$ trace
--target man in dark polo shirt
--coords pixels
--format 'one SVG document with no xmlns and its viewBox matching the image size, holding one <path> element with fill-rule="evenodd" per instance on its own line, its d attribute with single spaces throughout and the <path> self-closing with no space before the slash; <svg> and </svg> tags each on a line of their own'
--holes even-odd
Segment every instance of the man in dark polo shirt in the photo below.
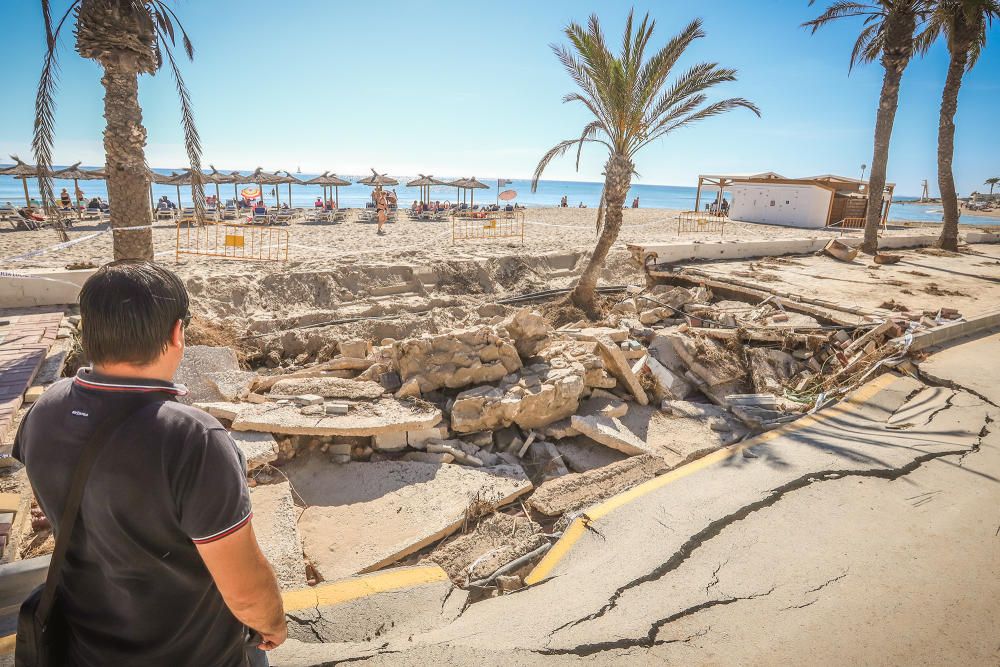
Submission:
<svg viewBox="0 0 1000 667">
<path fill-rule="evenodd" d="M 14 456 L 23 463 L 39 503 L 58 535 L 69 482 L 85 441 L 111 408 L 131 399 L 138 407 L 106 443 L 90 474 L 62 574 L 58 596 L 71 630 L 69 655 L 74 665 L 221 666 L 267 665 L 265 650 L 277 647 L 287 637 L 282 603 L 274 573 L 258 547 L 253 531 L 243 455 L 222 425 L 206 413 L 172 400 L 187 390 L 170 382 L 184 354 L 184 328 L 189 319 L 187 292 L 177 275 L 149 262 L 114 262 L 99 269 L 83 286 L 80 297 L 83 348 L 93 367 L 82 369 L 75 378 L 62 380 L 47 390 L 24 419 L 14 443 Z M 139 407 L 136 396 L 154 391 L 164 399 Z"/>
</svg>

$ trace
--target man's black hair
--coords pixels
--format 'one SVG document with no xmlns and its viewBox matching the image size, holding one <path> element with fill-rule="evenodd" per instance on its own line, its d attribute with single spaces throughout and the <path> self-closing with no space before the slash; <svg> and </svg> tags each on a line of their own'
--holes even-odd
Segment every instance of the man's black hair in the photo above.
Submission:
<svg viewBox="0 0 1000 667">
<path fill-rule="evenodd" d="M 180 278 L 172 272 L 152 262 L 121 259 L 103 266 L 85 282 L 80 293 L 81 329 L 83 349 L 90 362 L 99 364 L 116 362 L 143 365 L 154 362 L 166 348 L 173 328 L 177 321 L 186 319 L 189 305 L 188 294 Z"/>
</svg>

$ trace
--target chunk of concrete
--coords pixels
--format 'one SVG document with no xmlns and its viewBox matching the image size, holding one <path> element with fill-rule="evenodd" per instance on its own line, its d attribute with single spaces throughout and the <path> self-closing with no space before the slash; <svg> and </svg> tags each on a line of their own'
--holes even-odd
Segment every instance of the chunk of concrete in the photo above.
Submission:
<svg viewBox="0 0 1000 667">
<path fill-rule="evenodd" d="M 233 438 L 238 448 L 243 454 L 246 460 L 248 472 L 259 467 L 272 462 L 277 459 L 278 447 L 275 438 L 269 433 L 263 433 L 234 431 L 229 433 Z"/>
<path fill-rule="evenodd" d="M 258 374 L 253 372 L 238 370 L 230 370 L 226 371 L 209 373 L 205 375 L 205 380 L 214 387 L 223 400 L 233 401 L 242 400 L 251 393 L 251 389 L 258 378 Z"/>
<path fill-rule="evenodd" d="M 588 416 L 619 417 L 624 416 L 628 411 L 628 404 L 612 395 L 600 396 L 595 394 L 581 402 L 578 412 L 579 415 Z"/>
<path fill-rule="evenodd" d="M 636 401 L 642 405 L 648 404 L 648 398 L 627 360 L 622 352 L 611 338 L 604 336 L 598 336 L 598 350 L 605 364 L 606 370 L 618 380 L 635 397 Z"/>
<path fill-rule="evenodd" d="M 443 452 L 410 451 L 406 453 L 402 456 L 402 460 L 405 461 L 435 464 L 447 464 L 452 463 L 455 459 L 451 453 Z"/>
<path fill-rule="evenodd" d="M 193 406 L 205 411 L 217 419 L 234 420 L 241 411 L 247 407 L 247 404 L 235 403 L 223 401 L 216 401 L 212 402 L 197 402 Z"/>
<path fill-rule="evenodd" d="M 483 468 L 398 461 L 333 465 L 317 454 L 295 457 L 283 470 L 307 507 L 298 523 L 306 556 L 323 578 L 329 580 L 384 567 L 452 533 L 461 526 L 471 505 L 477 510 L 505 505 L 533 488 L 521 469 L 507 466 Z"/>
<path fill-rule="evenodd" d="M 629 455 L 635 455 L 650 451 L 645 443 L 616 418 L 612 418 L 596 416 L 582 416 L 574 415 L 571 422 L 573 427 L 582 434 L 601 444 Z"/>
<path fill-rule="evenodd" d="M 498 381 L 521 367 L 521 360 L 512 342 L 506 335 L 506 331 L 501 335 L 493 327 L 483 326 L 477 328 L 455 331 L 449 333 L 410 339 L 393 343 L 393 360 L 402 380 L 417 379 L 422 394 L 444 388 L 460 388 L 472 385 Z"/>
<path fill-rule="evenodd" d="M 648 354 L 644 359 L 644 364 L 654 381 L 654 395 L 658 401 L 669 399 L 683 400 L 694 392 L 694 387 L 680 376 L 671 371 L 665 366 Z"/>
<path fill-rule="evenodd" d="M 188 404 L 229 400 L 219 389 L 216 384 L 210 377 L 213 374 L 223 373 L 231 371 L 240 371 L 238 360 L 235 352 L 232 348 L 200 345 L 185 346 L 183 358 L 174 377 L 176 382 L 184 385 L 188 390 L 188 395 L 177 397 L 180 402 Z"/>
<path fill-rule="evenodd" d="M 370 343 L 366 340 L 357 339 L 355 340 L 343 341 L 339 343 L 339 353 L 345 357 L 363 359 L 367 357 L 371 349 Z"/>
<path fill-rule="evenodd" d="M 621 452 L 598 443 L 584 436 L 575 436 L 559 440 L 555 445 L 558 450 L 562 455 L 562 459 L 571 471 L 578 473 L 606 466 L 618 461 L 625 460 L 629 456 Z"/>
<path fill-rule="evenodd" d="M 586 508 L 651 479 L 668 469 L 667 464 L 660 458 L 650 455 L 639 455 L 599 468 L 582 473 L 574 473 L 544 482 L 535 491 L 527 502 L 534 509 L 548 516 L 556 516 Z"/>
<path fill-rule="evenodd" d="M 348 379 L 332 377 L 314 377 L 312 378 L 297 378 L 281 379 L 274 383 L 270 390 L 270 395 L 281 396 L 292 396 L 304 394 L 314 394 L 327 398 L 362 400 L 367 399 L 376 399 L 382 396 L 385 392 L 384 388 L 376 382 L 363 380 Z"/>
<path fill-rule="evenodd" d="M 429 404 L 407 400 L 402 401 L 386 398 L 377 401 L 360 403 L 353 406 L 347 414 L 333 415 L 317 416 L 302 415 L 297 407 L 277 404 L 254 405 L 246 404 L 233 420 L 232 429 L 240 431 L 252 431 L 298 435 L 358 435 L 367 436 L 426 428 L 436 425 L 442 419 L 441 410 Z"/>
<path fill-rule="evenodd" d="M 535 355 L 545 346 L 552 331 L 551 327 L 541 314 L 528 308 L 522 308 L 515 312 L 509 319 L 504 321 L 503 324 L 513 340 L 518 353 L 523 360 Z"/>
<path fill-rule="evenodd" d="M 283 590 L 292 590 L 305 588 L 307 584 L 301 543 L 297 526 L 297 521 L 300 510 L 293 502 L 289 483 L 285 481 L 275 484 L 259 485 L 249 490 L 253 512 L 252 522 L 254 533 L 261 550 L 274 570 L 279 586 Z"/>
<path fill-rule="evenodd" d="M 533 482 L 537 485 L 547 480 L 569 474 L 569 471 L 562 459 L 562 454 L 552 443 L 536 440 L 531 443 L 522 459 L 523 466 L 528 472 Z"/>
</svg>

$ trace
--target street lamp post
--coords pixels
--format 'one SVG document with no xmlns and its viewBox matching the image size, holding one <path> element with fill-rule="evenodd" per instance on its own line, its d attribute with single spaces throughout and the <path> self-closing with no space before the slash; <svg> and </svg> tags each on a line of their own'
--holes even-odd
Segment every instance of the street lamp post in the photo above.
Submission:
<svg viewBox="0 0 1000 667">
<path fill-rule="evenodd" d="M 867 165 L 862 163 L 861 168 L 861 175 L 860 180 L 863 181 L 864 179 L 864 174 L 867 167 Z"/>
</svg>

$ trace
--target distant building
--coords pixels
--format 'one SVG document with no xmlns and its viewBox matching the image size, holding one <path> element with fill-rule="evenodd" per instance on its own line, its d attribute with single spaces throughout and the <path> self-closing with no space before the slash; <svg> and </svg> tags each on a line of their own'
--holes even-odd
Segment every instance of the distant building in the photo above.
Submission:
<svg viewBox="0 0 1000 667">
<path fill-rule="evenodd" d="M 700 175 L 695 208 L 701 212 L 705 207 L 711 212 L 720 210 L 723 200 L 729 201 L 728 218 L 734 221 L 761 223 L 807 228 L 821 228 L 826 226 L 863 227 L 868 200 L 867 181 L 829 174 L 802 178 L 787 178 L 772 171 L 754 174 Z M 885 225 L 895 184 L 887 184 L 882 199 L 881 221 Z M 702 188 L 711 188 L 708 194 L 714 195 L 706 205 L 702 206 Z"/>
</svg>

